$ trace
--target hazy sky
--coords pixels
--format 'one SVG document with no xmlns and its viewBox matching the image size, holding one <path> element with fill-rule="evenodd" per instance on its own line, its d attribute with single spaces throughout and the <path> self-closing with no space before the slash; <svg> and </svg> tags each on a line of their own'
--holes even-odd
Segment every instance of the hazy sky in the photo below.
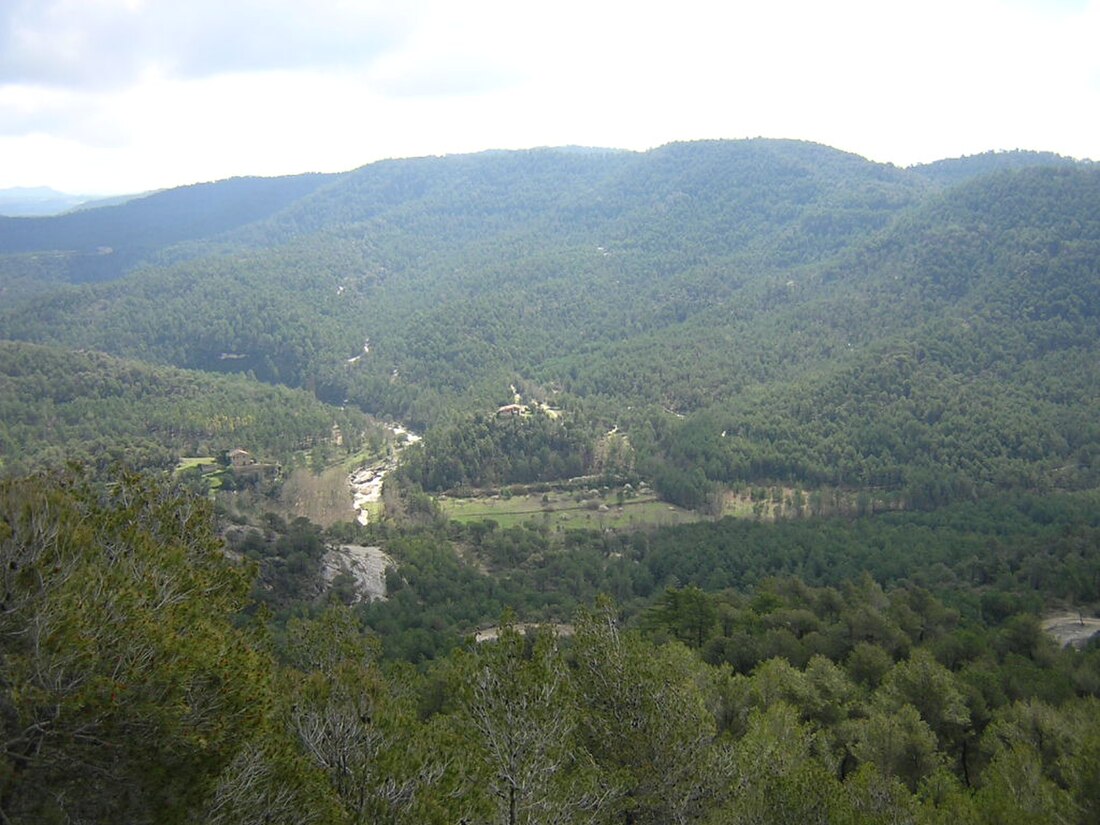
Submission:
<svg viewBox="0 0 1100 825">
<path fill-rule="evenodd" d="M 675 140 L 764 136 L 808 139 L 899 165 L 996 149 L 1029 148 L 1100 160 L 1100 0 L 728 0 L 724 2 L 620 0 L 163 0 L 0 0 L 0 187 L 42 185 L 79 193 L 130 192 L 245 174 L 268 175 L 349 169 L 380 158 L 569 144 L 643 149 Z"/>
</svg>

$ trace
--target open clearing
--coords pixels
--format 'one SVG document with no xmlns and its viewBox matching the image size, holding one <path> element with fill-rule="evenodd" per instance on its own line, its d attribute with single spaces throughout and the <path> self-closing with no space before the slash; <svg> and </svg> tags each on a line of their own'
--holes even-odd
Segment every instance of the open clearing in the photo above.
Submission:
<svg viewBox="0 0 1100 825">
<path fill-rule="evenodd" d="M 206 477 L 211 496 L 221 488 L 223 470 L 217 462 L 216 458 L 212 456 L 194 457 L 181 457 L 174 471 L 176 475 L 191 469 L 197 469 Z"/>
<path fill-rule="evenodd" d="M 440 497 L 439 503 L 448 518 L 462 522 L 467 522 L 491 519 L 504 528 L 532 521 L 542 522 L 553 528 L 629 529 L 634 527 L 671 525 L 697 521 L 706 518 L 700 514 L 670 505 L 651 496 L 628 498 L 619 504 L 614 496 L 577 500 L 574 494 L 558 492 L 544 494 L 515 495 L 509 498 L 498 497 L 458 498 Z"/>
<path fill-rule="evenodd" d="M 1042 622 L 1042 628 L 1062 647 L 1071 646 L 1080 648 L 1085 646 L 1092 637 L 1100 632 L 1100 618 L 1083 617 L 1080 613 L 1066 612 L 1047 617 Z"/>
</svg>

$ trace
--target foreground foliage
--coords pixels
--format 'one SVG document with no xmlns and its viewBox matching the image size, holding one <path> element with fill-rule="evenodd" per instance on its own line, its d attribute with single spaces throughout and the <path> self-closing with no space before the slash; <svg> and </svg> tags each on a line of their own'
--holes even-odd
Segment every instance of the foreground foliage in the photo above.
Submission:
<svg viewBox="0 0 1100 825">
<path fill-rule="evenodd" d="M 275 641 L 243 618 L 251 571 L 223 555 L 207 501 L 134 476 L 96 487 L 74 478 L 38 478 L 4 482 L 0 492 L 0 566 L 5 594 L 0 622 L 4 751 L 0 785 L 0 811 L 7 822 L 422 823 L 697 823 L 738 822 L 1090 823 L 1100 812 L 1100 649 L 1059 651 L 1026 612 L 975 618 L 908 582 L 884 587 L 869 577 L 813 587 L 795 578 L 761 580 L 752 590 L 663 589 L 632 627 L 606 597 L 576 611 L 571 636 L 522 627 L 506 614 L 495 642 L 463 645 L 419 668 L 387 659 L 354 610 L 335 605 L 288 621 Z M 759 525 L 784 541 L 780 525 Z"/>
<path fill-rule="evenodd" d="M 4 759 L 0 806 L 7 821 L 65 821 L 65 817 L 120 821 L 185 822 L 186 811 L 200 803 L 215 776 L 231 758 L 239 738 L 256 728 L 265 708 L 269 667 L 263 654 L 231 622 L 247 596 L 248 576 L 228 563 L 213 532 L 209 506 L 193 497 L 129 478 L 98 491 L 76 480 L 5 483 L 0 490 L 0 548 L 4 598 L 0 626 L 3 654 L 2 690 Z"/>
</svg>

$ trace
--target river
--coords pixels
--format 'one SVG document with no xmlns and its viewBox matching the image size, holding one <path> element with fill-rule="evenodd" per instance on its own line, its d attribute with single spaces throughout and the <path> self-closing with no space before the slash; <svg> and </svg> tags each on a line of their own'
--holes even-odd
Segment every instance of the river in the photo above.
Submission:
<svg viewBox="0 0 1100 825">
<path fill-rule="evenodd" d="M 385 476 L 396 467 L 402 451 L 407 447 L 421 440 L 421 436 L 399 424 L 386 424 L 386 428 L 392 435 L 391 448 L 386 458 L 362 466 L 351 473 L 348 478 L 358 523 L 365 526 L 369 523 L 371 509 L 368 505 L 380 502 Z"/>
</svg>

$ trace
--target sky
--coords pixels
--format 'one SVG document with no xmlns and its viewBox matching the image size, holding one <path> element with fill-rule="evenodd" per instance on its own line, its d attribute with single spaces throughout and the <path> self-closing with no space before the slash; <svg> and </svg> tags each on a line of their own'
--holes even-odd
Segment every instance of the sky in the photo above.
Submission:
<svg viewBox="0 0 1100 825">
<path fill-rule="evenodd" d="M 664 0 L 217 0 L 0 0 L 0 187 L 43 186 L 78 194 L 121 194 L 236 176 L 348 170 L 379 159 L 559 145 L 581 145 L 643 150 L 677 140 L 761 137 L 806 139 L 900 166 L 991 150 L 1036 149 L 1100 161 L 1100 0 Z"/>
</svg>

